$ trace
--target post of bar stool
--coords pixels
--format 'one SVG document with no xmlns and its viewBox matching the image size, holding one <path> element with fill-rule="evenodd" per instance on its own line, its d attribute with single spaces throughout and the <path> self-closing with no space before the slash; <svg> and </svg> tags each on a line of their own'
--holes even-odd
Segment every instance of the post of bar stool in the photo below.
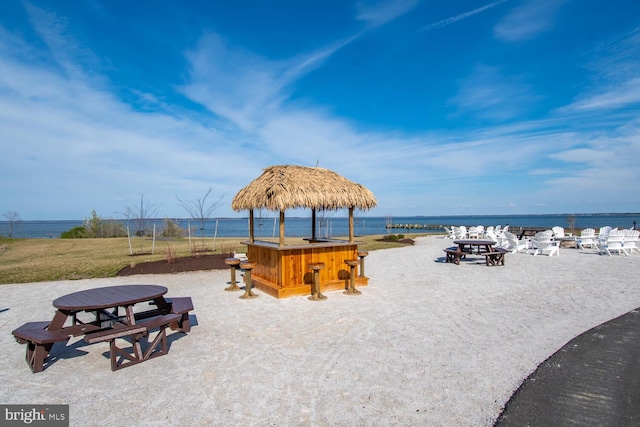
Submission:
<svg viewBox="0 0 640 427">
<path fill-rule="evenodd" d="M 231 275 L 230 273 L 231 279 L 230 286 L 224 289 L 226 291 L 238 291 L 242 289 L 236 284 L 236 269 L 241 263 L 240 259 L 236 258 L 226 258 L 225 263 L 230 266 Z"/>
<path fill-rule="evenodd" d="M 359 277 L 365 277 L 365 263 L 364 258 L 369 255 L 367 251 L 360 251 L 359 250 L 358 255 L 360 259 L 360 268 Z"/>
<path fill-rule="evenodd" d="M 321 293 L 320 284 L 319 274 L 321 269 L 325 267 L 325 264 L 319 262 L 317 263 L 309 263 L 308 266 L 309 269 L 313 270 L 313 281 L 311 287 L 311 294 L 307 299 L 314 301 L 324 300 L 328 298 Z"/>
<path fill-rule="evenodd" d="M 245 299 L 251 299 L 256 297 L 259 295 L 254 294 L 252 290 L 251 270 L 255 267 L 256 263 L 254 262 L 240 262 L 240 268 L 245 271 L 245 293 L 238 298 Z"/>
<path fill-rule="evenodd" d="M 349 289 L 342 292 L 347 295 L 358 295 L 362 293 L 355 288 L 355 269 L 359 262 L 358 260 L 347 260 L 343 261 L 350 267 Z"/>
</svg>

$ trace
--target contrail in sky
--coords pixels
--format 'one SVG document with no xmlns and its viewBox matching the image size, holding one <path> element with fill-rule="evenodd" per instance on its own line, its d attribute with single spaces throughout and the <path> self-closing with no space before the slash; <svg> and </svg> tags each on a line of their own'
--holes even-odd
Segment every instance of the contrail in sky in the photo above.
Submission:
<svg viewBox="0 0 640 427">
<path fill-rule="evenodd" d="M 418 30 L 418 32 L 421 32 L 444 27 L 466 18 L 479 13 L 496 6 L 507 1 L 508 0 L 500 0 L 489 4 L 473 10 L 430 24 L 425 26 Z"/>
</svg>

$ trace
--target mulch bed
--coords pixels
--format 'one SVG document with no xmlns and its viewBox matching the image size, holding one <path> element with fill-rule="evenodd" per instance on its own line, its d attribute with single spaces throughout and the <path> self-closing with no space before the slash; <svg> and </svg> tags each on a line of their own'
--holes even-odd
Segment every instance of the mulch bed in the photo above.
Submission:
<svg viewBox="0 0 640 427">
<path fill-rule="evenodd" d="M 169 263 L 165 260 L 140 263 L 125 267 L 116 274 L 118 276 L 129 276 L 139 274 L 165 274 L 198 271 L 225 269 L 230 268 L 225 264 L 225 260 L 230 255 L 214 254 L 209 254 L 196 257 L 186 257 L 176 258 L 174 263 Z M 413 239 L 402 239 L 395 242 L 410 245 L 415 243 Z M 383 242 L 386 239 L 378 239 Z"/>
<path fill-rule="evenodd" d="M 176 258 L 174 263 L 169 263 L 165 260 L 141 263 L 125 267 L 117 273 L 117 276 L 127 276 L 139 274 L 165 274 L 207 270 L 225 269 L 230 268 L 225 264 L 225 260 L 230 255 L 214 254 L 211 255 L 202 255 L 198 257 L 188 257 Z"/>
<path fill-rule="evenodd" d="M 376 239 L 376 240 L 381 242 L 392 241 L 395 243 L 399 243 L 407 245 L 414 245 L 415 243 L 415 241 L 413 239 L 407 238 L 396 240 L 391 240 L 387 238 L 379 238 L 381 239 Z"/>
</svg>

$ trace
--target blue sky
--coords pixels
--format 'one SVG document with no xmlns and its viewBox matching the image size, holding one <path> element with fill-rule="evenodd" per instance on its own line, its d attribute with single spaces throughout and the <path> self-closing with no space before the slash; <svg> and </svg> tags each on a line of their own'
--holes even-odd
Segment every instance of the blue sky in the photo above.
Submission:
<svg viewBox="0 0 640 427">
<path fill-rule="evenodd" d="M 370 188 L 379 202 L 366 216 L 640 212 L 640 2 L 627 0 L 367 1 L 123 1 L 0 1 L 0 212 L 17 211 L 22 219 L 83 219 L 94 210 L 103 218 L 117 218 L 144 195 L 145 202 L 158 208 L 156 217 L 189 217 L 176 199 L 197 200 L 213 187 L 212 198 L 224 197 L 215 217 L 247 216 L 230 208 L 234 195 L 270 165 L 289 164 L 326 167 Z"/>
</svg>

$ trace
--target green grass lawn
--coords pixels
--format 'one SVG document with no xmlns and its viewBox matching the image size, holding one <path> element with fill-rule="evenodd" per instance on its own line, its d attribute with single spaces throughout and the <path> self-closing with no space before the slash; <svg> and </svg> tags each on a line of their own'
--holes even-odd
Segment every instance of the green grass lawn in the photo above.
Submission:
<svg viewBox="0 0 640 427">
<path fill-rule="evenodd" d="M 157 240 L 152 254 L 152 239 L 132 239 L 132 256 L 127 238 L 77 239 L 0 239 L 0 284 L 51 281 L 76 279 L 113 277 L 123 268 L 129 265 L 167 259 L 170 253 L 177 257 L 192 256 L 188 239 L 182 238 Z M 216 238 L 216 250 L 213 252 L 213 239 L 192 239 L 192 245 L 198 250 L 207 250 L 202 253 L 219 253 L 246 252 L 246 246 L 242 245 L 243 238 Z M 364 243 L 358 248 L 367 251 L 403 246 L 402 242 L 378 241 L 384 236 L 366 236 L 355 239 Z M 286 238 L 286 244 L 295 244 L 304 242 L 301 238 Z M 412 233 L 411 237 L 419 236 Z"/>
</svg>

